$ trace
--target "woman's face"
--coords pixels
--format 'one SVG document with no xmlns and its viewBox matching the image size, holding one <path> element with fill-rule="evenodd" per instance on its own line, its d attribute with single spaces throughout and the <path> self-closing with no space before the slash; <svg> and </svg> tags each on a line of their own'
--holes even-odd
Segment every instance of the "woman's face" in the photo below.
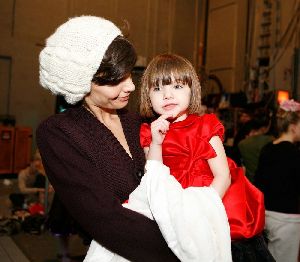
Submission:
<svg viewBox="0 0 300 262">
<path fill-rule="evenodd" d="M 86 100 L 87 98 L 91 104 L 101 108 L 108 109 L 119 109 L 123 108 L 128 104 L 130 93 L 135 90 L 135 86 L 133 83 L 131 76 L 129 76 L 116 85 L 103 85 L 99 86 L 94 83 L 91 84 L 91 89 L 90 93 L 86 96 Z"/>
</svg>

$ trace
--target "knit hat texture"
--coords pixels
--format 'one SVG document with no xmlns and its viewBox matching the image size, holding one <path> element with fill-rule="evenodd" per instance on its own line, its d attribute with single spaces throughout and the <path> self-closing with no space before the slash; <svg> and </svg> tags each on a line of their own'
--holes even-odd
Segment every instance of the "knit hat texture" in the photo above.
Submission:
<svg viewBox="0 0 300 262">
<path fill-rule="evenodd" d="M 40 65 L 40 83 L 44 88 L 48 89 L 54 94 L 59 95 L 63 95 L 68 103 L 74 104 L 83 99 L 86 94 L 90 92 L 92 78 L 97 71 L 100 65 L 104 55 L 107 49 L 111 43 L 118 35 L 122 35 L 121 30 L 111 22 L 103 18 L 91 16 L 82 16 L 69 19 L 66 23 L 58 27 L 54 33 L 46 40 L 46 46 L 41 52 L 39 57 Z"/>
</svg>

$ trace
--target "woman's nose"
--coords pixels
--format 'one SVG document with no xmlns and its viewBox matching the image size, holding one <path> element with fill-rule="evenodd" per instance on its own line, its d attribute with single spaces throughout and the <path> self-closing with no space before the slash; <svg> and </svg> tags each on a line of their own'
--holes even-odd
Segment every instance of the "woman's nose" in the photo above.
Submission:
<svg viewBox="0 0 300 262">
<path fill-rule="evenodd" d="M 129 77 L 125 80 L 124 80 L 123 84 L 123 88 L 125 92 L 131 92 L 135 90 L 135 86 L 133 82 L 131 77 Z"/>
</svg>

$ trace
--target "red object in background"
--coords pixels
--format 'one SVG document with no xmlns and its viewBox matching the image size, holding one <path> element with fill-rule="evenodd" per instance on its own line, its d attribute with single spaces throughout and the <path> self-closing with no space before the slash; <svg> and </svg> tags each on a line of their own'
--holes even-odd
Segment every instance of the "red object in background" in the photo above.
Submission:
<svg viewBox="0 0 300 262">
<path fill-rule="evenodd" d="M 38 214 L 43 215 L 45 214 L 43 205 L 42 205 L 39 203 L 33 203 L 35 204 L 31 204 L 28 208 L 29 211 L 31 215 L 33 215 Z"/>
<path fill-rule="evenodd" d="M 285 90 L 278 90 L 277 95 L 277 101 L 279 105 L 281 102 L 289 99 L 289 92 Z"/>
</svg>

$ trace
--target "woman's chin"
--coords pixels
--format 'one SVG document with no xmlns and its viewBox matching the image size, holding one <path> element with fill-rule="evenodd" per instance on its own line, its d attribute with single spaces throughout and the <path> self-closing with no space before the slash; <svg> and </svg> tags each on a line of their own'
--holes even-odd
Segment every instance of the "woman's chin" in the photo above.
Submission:
<svg viewBox="0 0 300 262">
<path fill-rule="evenodd" d="M 115 104 L 115 108 L 117 109 L 121 109 L 127 106 L 128 104 L 128 100 L 126 101 L 120 101 L 119 103 Z"/>
</svg>

